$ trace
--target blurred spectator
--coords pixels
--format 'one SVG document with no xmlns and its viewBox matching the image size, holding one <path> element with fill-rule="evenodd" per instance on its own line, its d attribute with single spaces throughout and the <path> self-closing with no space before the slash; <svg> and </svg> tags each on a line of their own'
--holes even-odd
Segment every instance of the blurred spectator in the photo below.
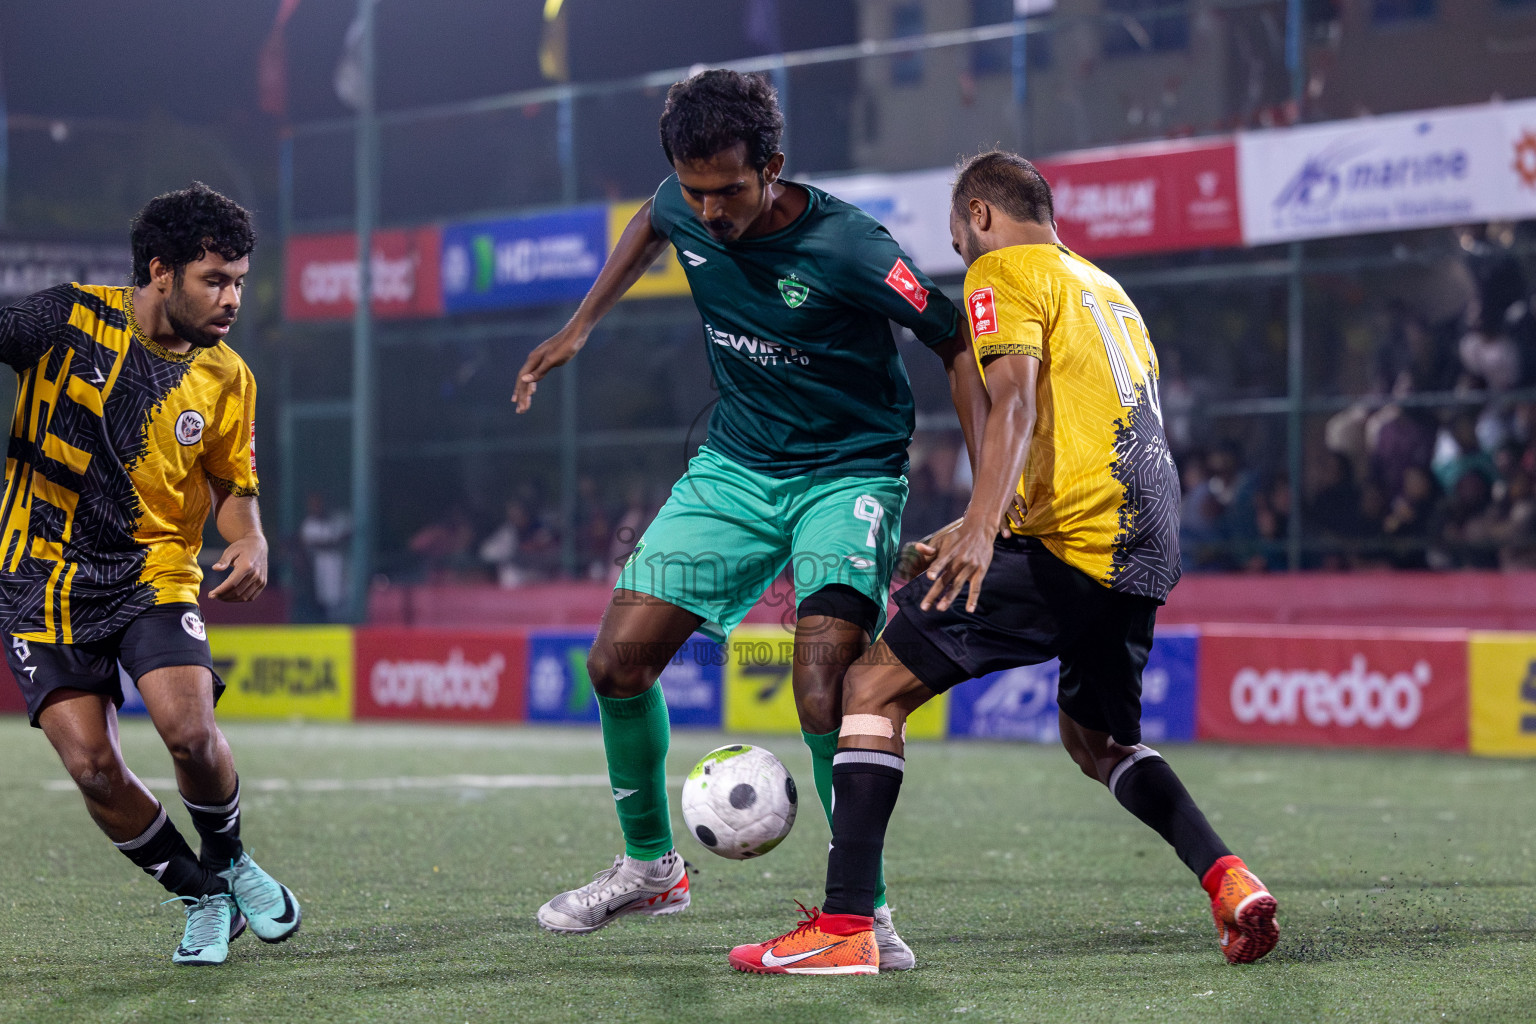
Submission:
<svg viewBox="0 0 1536 1024">
<path fill-rule="evenodd" d="M 481 544 L 478 551 L 480 559 L 493 567 L 495 578 L 499 586 L 510 589 L 522 585 L 526 580 L 526 573 L 517 560 L 521 539 L 529 533 L 530 518 L 525 507 L 520 501 L 512 500 L 506 503 L 503 520 Z"/>
<path fill-rule="evenodd" d="M 576 525 L 576 557 L 582 573 L 587 579 L 600 580 L 607 578 L 607 558 L 613 530 L 612 520 L 608 509 L 603 503 L 595 478 L 583 475 L 578 482 Z"/>
<path fill-rule="evenodd" d="M 441 519 L 422 527 L 409 539 L 408 548 L 418 559 L 422 573 L 429 582 L 440 582 L 449 580 L 469 570 L 473 564 L 470 555 L 474 539 L 474 528 L 467 513 L 462 506 L 456 505 Z"/>
<path fill-rule="evenodd" d="M 1419 569 L 1428 568 L 1427 547 L 1432 535 L 1432 527 L 1439 491 L 1433 476 L 1425 466 L 1411 465 L 1402 472 L 1401 485 L 1382 522 L 1382 531 L 1392 543 L 1392 565 L 1397 568 Z"/>
<path fill-rule="evenodd" d="M 1426 552 L 1429 568 L 1442 569 L 1459 568 L 1494 568 L 1497 563 L 1496 554 L 1489 548 L 1471 542 L 1479 530 L 1480 520 L 1489 510 L 1492 503 L 1492 476 L 1479 468 L 1461 473 L 1446 497 L 1439 503 L 1430 532 L 1436 543 Z"/>
<path fill-rule="evenodd" d="M 1477 436 L 1477 418 L 1471 414 L 1461 412 L 1447 426 L 1441 428 L 1436 440 L 1431 466 L 1442 489 L 1453 494 L 1461 477 L 1468 472 L 1480 472 L 1490 481 L 1497 477 L 1493 459 L 1482 449 Z"/>
<path fill-rule="evenodd" d="M 610 580 L 616 580 L 624 563 L 636 548 L 652 514 L 646 505 L 644 485 L 637 483 L 631 485 L 626 492 L 626 506 L 616 522 L 614 531 L 609 541 L 607 575 Z"/>
<path fill-rule="evenodd" d="M 299 528 L 300 542 L 307 560 L 313 599 L 324 621 L 342 621 L 346 616 L 349 597 L 348 547 L 353 532 L 351 516 L 342 510 L 329 510 L 323 494 L 311 492 L 306 499 L 306 514 Z"/>
</svg>

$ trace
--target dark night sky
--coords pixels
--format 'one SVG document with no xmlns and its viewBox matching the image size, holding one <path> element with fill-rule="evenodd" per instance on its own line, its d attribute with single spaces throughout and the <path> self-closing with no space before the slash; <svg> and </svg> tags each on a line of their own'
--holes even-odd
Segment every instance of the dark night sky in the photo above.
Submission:
<svg viewBox="0 0 1536 1024">
<path fill-rule="evenodd" d="M 212 3 L 202 0 L 162 0 L 130 5 L 117 0 L 74 0 L 64 3 L 5 1 L 0 4 L 0 48 L 10 109 L 15 113 L 136 118 L 157 109 L 193 123 L 253 121 L 265 117 L 256 110 L 255 59 L 278 7 L 277 0 Z M 404 0 L 381 0 L 378 10 L 381 106 L 389 107 L 474 97 L 541 84 L 536 65 L 542 0 L 467 0 L 426 4 Z M 753 52 L 742 33 L 742 0 L 568 0 L 573 75 L 578 79 L 610 78 L 696 62 L 727 59 Z M 357 8 L 353 0 L 302 0 L 288 30 L 292 115 L 297 119 L 338 115 L 345 111 L 332 92 L 331 79 L 345 30 Z M 792 48 L 850 41 L 855 22 L 851 0 L 782 0 L 780 7 L 786 45 Z"/>
</svg>

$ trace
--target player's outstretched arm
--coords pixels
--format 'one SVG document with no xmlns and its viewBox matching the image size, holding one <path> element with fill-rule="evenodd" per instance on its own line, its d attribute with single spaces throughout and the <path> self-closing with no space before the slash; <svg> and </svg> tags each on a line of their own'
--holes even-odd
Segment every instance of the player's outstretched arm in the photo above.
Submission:
<svg viewBox="0 0 1536 1024">
<path fill-rule="evenodd" d="M 526 412 L 530 405 L 538 383 L 549 371 L 568 362 L 585 344 L 592 330 L 665 250 L 669 240 L 655 231 L 650 222 L 651 201 L 646 201 L 629 222 L 592 286 L 570 321 L 558 333 L 535 348 L 519 370 L 513 398 L 518 413 Z"/>
<path fill-rule="evenodd" d="M 1041 360 L 1029 355 L 1013 354 L 995 357 L 988 365 L 987 385 L 992 404 L 984 428 L 972 496 L 960 528 L 936 538 L 934 559 L 926 574 L 934 582 L 920 605 L 925 611 L 936 605 L 946 611 L 968 584 L 967 611 L 975 612 L 982 582 L 990 566 L 994 541 L 1011 506 L 1025 465 L 1036 420 L 1036 383 Z"/>
<path fill-rule="evenodd" d="M 228 602 L 246 602 L 254 599 L 265 589 L 268 572 L 268 547 L 261 525 L 257 498 L 253 495 L 233 495 L 215 483 L 211 483 L 218 531 L 228 545 L 213 569 L 217 571 L 229 570 L 229 575 L 209 593 L 209 597 Z"/>
</svg>

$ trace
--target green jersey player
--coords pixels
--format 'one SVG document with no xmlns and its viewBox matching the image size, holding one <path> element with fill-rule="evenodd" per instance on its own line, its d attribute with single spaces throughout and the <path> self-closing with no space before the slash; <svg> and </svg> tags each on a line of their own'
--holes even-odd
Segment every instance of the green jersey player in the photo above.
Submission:
<svg viewBox="0 0 1536 1024">
<path fill-rule="evenodd" d="M 551 899 L 537 914 L 541 926 L 559 932 L 592 932 L 625 913 L 674 914 L 690 902 L 688 879 L 673 846 L 664 769 L 670 729 L 658 675 L 694 630 L 728 635 L 787 564 L 792 567 L 798 605 L 792 687 L 821 802 L 830 815 L 831 769 L 841 718 L 843 676 L 883 623 L 898 534 L 915 405 L 889 325 L 895 319 L 943 358 L 970 443 L 985 415 L 985 396 L 955 308 L 914 265 L 883 227 L 859 210 L 816 188 L 780 179 L 782 118 L 773 89 L 759 77 L 712 69 L 671 87 L 660 123 L 662 146 L 674 170 L 626 228 L 597 280 L 567 327 L 533 351 L 519 373 L 515 402 L 526 411 L 541 378 L 579 352 L 595 324 L 672 242 L 700 312 L 718 395 L 705 442 L 623 569 L 587 663 L 599 704 L 610 778 L 627 851 L 589 884 Z M 877 912 L 882 967 L 911 967 L 911 953 L 892 929 L 882 887 Z"/>
</svg>

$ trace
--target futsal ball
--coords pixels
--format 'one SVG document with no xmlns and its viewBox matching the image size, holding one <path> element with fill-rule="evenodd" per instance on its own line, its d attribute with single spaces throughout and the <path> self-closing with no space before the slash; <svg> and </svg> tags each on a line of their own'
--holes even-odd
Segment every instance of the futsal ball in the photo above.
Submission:
<svg viewBox="0 0 1536 1024">
<path fill-rule="evenodd" d="M 703 846 L 722 857 L 741 860 L 757 857 L 772 850 L 788 835 L 795 819 L 798 798 L 796 784 L 784 765 L 769 750 L 737 743 L 714 750 L 705 755 L 690 772 L 682 788 L 682 813 L 688 829 Z"/>
</svg>

